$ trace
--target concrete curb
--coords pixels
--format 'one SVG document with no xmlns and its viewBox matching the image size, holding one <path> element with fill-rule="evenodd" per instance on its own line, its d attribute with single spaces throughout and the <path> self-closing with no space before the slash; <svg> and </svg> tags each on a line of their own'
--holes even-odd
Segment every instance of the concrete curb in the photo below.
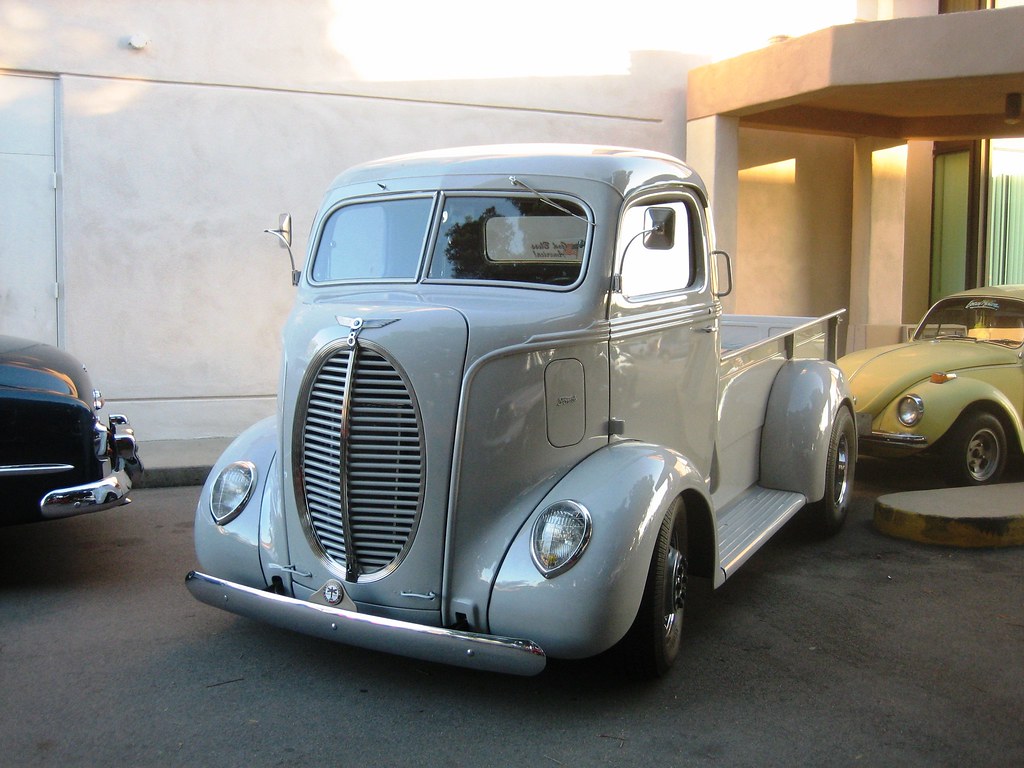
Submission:
<svg viewBox="0 0 1024 768">
<path fill-rule="evenodd" d="M 882 496 L 877 499 L 873 519 L 875 528 L 886 535 L 927 544 L 967 548 L 984 548 L 1024 546 L 1024 483 L 1009 483 L 989 486 L 906 492 Z"/>
<path fill-rule="evenodd" d="M 140 442 L 139 453 L 145 469 L 142 479 L 134 485 L 135 489 L 202 485 L 223 451 L 230 443 L 232 439 L 223 437 Z"/>
<path fill-rule="evenodd" d="M 212 468 L 212 465 L 199 465 L 195 466 L 161 467 L 151 468 L 147 466 L 143 477 L 139 482 L 135 483 L 133 487 L 137 489 L 172 487 L 199 486 L 203 485 Z"/>
</svg>

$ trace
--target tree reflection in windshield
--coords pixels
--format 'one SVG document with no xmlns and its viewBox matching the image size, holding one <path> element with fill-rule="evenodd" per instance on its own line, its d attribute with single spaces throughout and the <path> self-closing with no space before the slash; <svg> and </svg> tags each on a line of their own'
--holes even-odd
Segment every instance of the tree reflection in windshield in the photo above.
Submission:
<svg viewBox="0 0 1024 768">
<path fill-rule="evenodd" d="M 580 276 L 588 225 L 579 206 L 570 202 L 561 201 L 572 213 L 561 212 L 542 199 L 519 197 L 497 198 L 451 197 L 446 200 L 441 227 L 431 260 L 430 277 L 438 279 L 478 280 L 571 285 Z"/>
</svg>

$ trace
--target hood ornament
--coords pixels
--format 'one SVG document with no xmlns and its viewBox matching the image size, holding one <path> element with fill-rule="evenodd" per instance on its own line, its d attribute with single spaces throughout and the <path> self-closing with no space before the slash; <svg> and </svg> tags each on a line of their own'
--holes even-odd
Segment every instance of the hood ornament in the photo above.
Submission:
<svg viewBox="0 0 1024 768">
<path fill-rule="evenodd" d="M 349 328 L 350 332 L 347 339 L 347 343 L 349 347 L 355 347 L 359 333 L 365 328 L 381 328 L 398 321 L 398 318 L 392 319 L 373 319 L 365 320 L 360 317 L 352 318 L 338 315 L 336 319 L 339 325 Z"/>
</svg>

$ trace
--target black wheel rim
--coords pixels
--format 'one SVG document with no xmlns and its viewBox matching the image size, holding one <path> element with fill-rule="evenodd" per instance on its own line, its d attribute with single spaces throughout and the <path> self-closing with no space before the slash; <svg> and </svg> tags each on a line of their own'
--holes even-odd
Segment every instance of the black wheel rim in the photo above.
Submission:
<svg viewBox="0 0 1024 768">
<path fill-rule="evenodd" d="M 849 442 L 845 434 L 841 434 L 837 446 L 835 466 L 833 476 L 833 500 L 835 507 L 841 509 L 846 501 L 849 490 L 850 459 Z"/>
<path fill-rule="evenodd" d="M 665 637 L 671 636 L 680 622 L 685 601 L 686 589 L 686 565 L 684 553 L 673 542 L 668 551 L 667 555 L 663 613 Z"/>
</svg>

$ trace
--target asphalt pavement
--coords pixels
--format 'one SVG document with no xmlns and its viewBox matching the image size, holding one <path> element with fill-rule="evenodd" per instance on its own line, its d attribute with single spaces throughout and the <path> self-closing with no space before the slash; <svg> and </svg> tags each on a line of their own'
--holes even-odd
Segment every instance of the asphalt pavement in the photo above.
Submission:
<svg viewBox="0 0 1024 768">
<path fill-rule="evenodd" d="M 633 681 L 613 656 L 582 662 L 554 662 L 537 678 L 516 678 L 443 667 L 327 643 L 237 617 L 194 601 L 183 586 L 184 575 L 196 565 L 190 533 L 199 487 L 142 488 L 129 506 L 77 518 L 0 530 L 0 766 L 519 766 L 1024 766 L 1024 548 L 944 548 L 882 535 L 872 523 L 878 496 L 917 491 L 936 478 L 883 463 L 862 462 L 851 517 L 838 536 L 820 541 L 795 519 L 718 591 L 699 581 L 689 596 L 682 654 L 668 676 L 654 683 Z"/>
</svg>

